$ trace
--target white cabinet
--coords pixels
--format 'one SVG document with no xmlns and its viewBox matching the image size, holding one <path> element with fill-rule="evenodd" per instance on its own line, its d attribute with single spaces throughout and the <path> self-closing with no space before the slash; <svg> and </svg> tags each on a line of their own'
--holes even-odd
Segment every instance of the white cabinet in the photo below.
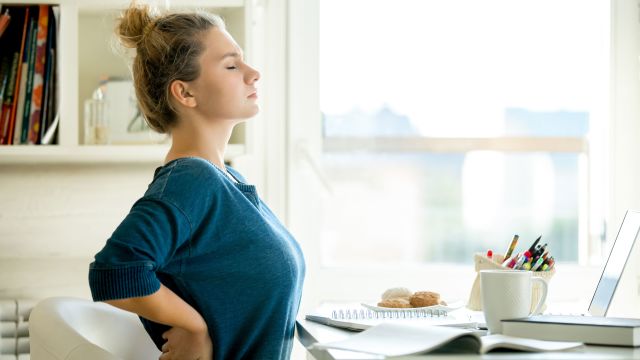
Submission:
<svg viewBox="0 0 640 360">
<path fill-rule="evenodd" d="M 0 164 L 75 163 L 106 162 L 146 162 L 161 163 L 169 147 L 169 144 L 151 145 L 84 145 L 83 108 L 84 102 L 98 85 L 101 76 L 131 78 L 126 60 L 113 50 L 115 20 L 119 13 L 129 5 L 129 0 L 0 0 L 1 5 L 30 4 L 58 4 L 60 8 L 60 24 L 58 48 L 59 100 L 60 121 L 57 145 L 16 145 L 0 146 Z M 253 40 L 259 25 L 254 17 L 258 9 L 253 0 L 232 0 L 149 0 L 149 4 L 158 6 L 161 10 L 168 6 L 170 11 L 194 8 L 204 9 L 222 16 L 230 33 L 244 50 L 248 62 L 260 62 L 252 48 Z M 245 153 L 252 124 L 250 122 L 236 126 L 225 158 L 229 161 Z"/>
</svg>

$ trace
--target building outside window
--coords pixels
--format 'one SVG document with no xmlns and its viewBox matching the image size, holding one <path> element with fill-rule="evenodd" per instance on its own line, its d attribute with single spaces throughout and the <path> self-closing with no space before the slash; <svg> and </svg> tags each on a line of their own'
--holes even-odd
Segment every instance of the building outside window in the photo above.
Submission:
<svg viewBox="0 0 640 360">
<path fill-rule="evenodd" d="M 586 264 L 600 255 L 600 242 L 604 239 L 605 195 L 604 164 L 609 107 L 610 5 L 605 1 L 549 0 L 427 1 L 395 0 L 323 0 L 319 2 L 319 72 L 322 150 L 315 169 L 324 184 L 319 217 L 321 261 L 324 266 L 343 266 L 404 263 L 469 263 L 472 252 L 491 250 L 503 252 L 514 233 L 521 236 L 521 249 L 540 235 L 558 261 Z"/>
</svg>

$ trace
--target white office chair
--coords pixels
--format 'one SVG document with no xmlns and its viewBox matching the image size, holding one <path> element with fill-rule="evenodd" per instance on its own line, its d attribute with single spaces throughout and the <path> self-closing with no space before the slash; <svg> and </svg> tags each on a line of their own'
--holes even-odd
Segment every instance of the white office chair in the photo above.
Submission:
<svg viewBox="0 0 640 360">
<path fill-rule="evenodd" d="M 107 304 L 94 302 L 82 299 L 62 297 L 46 298 L 37 304 L 31 312 L 29 326 L 31 360 L 117 360 L 140 359 L 158 359 L 160 353 L 145 331 L 139 319 L 133 314 L 113 307 Z"/>
</svg>

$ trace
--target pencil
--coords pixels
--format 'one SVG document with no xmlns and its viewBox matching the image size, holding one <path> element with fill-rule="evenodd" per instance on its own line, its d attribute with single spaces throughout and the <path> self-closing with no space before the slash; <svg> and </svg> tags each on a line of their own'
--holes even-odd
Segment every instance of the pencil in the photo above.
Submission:
<svg viewBox="0 0 640 360">
<path fill-rule="evenodd" d="M 520 236 L 516 234 L 513 238 L 505 255 L 504 259 L 508 259 L 512 254 L 518 241 L 519 237 Z"/>
</svg>

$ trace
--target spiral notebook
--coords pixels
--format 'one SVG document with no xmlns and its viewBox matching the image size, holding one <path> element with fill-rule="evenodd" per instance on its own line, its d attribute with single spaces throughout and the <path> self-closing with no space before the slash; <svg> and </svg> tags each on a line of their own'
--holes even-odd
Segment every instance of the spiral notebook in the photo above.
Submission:
<svg viewBox="0 0 640 360">
<path fill-rule="evenodd" d="M 460 311 L 451 312 L 440 309 L 426 309 L 414 310 L 410 309 L 393 311 L 377 311 L 366 308 L 360 305 L 345 305 L 341 307 L 335 306 L 323 306 L 319 308 L 314 312 L 305 316 L 305 319 L 325 325 L 356 331 L 362 331 L 383 323 L 450 326 L 464 328 L 477 328 L 479 324 L 472 317 L 465 313 Z"/>
</svg>

